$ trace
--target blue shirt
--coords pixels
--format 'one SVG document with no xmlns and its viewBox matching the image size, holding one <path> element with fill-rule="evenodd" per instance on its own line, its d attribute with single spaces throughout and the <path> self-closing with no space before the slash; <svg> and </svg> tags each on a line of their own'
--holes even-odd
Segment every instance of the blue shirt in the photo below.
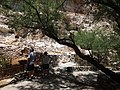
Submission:
<svg viewBox="0 0 120 90">
<path fill-rule="evenodd" d="M 36 55 L 35 54 L 34 52 L 30 52 L 29 56 L 28 54 L 29 61 L 29 65 L 30 65 L 34 64 Z"/>
</svg>

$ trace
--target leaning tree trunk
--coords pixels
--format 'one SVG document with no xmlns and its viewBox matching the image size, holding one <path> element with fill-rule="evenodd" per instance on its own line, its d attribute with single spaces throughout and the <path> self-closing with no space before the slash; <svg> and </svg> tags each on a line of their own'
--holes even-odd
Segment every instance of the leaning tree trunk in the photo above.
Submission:
<svg viewBox="0 0 120 90">
<path fill-rule="evenodd" d="M 58 39 L 55 35 L 54 33 L 48 33 L 50 34 L 46 33 L 47 36 L 55 40 L 59 43 L 67 46 L 73 48 L 75 52 L 78 56 L 84 60 L 85 60 L 90 63 L 103 72 L 107 75 L 113 80 L 119 83 L 120 83 L 120 76 L 116 73 L 111 70 L 109 70 L 109 69 L 104 67 L 103 65 L 98 62 L 96 61 L 98 60 L 94 60 L 96 59 L 92 57 L 88 55 L 88 56 L 85 55 L 81 53 L 81 52 L 74 42 L 75 41 L 73 41 L 66 39 Z"/>
<path fill-rule="evenodd" d="M 87 61 L 93 65 L 100 70 L 110 77 L 111 79 L 116 81 L 116 82 L 120 83 L 120 75 L 119 75 L 116 73 L 112 71 L 105 67 L 101 64 L 95 60 L 93 60 L 95 59 L 89 56 L 83 55 L 80 51 L 77 46 L 74 46 L 73 48 L 78 56 L 83 59 Z"/>
<path fill-rule="evenodd" d="M 57 34 L 53 31 L 55 31 L 53 27 L 48 25 L 47 27 L 44 23 L 43 24 L 41 17 L 40 19 L 40 15 L 36 8 L 27 2 L 25 1 L 27 4 L 31 6 L 31 8 L 33 8 L 35 10 L 38 17 L 39 22 L 43 25 L 42 29 L 44 30 L 42 30 L 44 34 L 51 38 L 55 40 L 59 43 L 64 45 L 68 45 L 66 46 L 73 48 L 77 55 L 81 58 L 87 61 L 92 64 L 107 75 L 112 79 L 119 83 L 120 83 L 120 76 L 114 72 L 110 70 L 109 69 L 104 67 L 103 65 L 98 62 L 93 59 L 95 58 L 91 58 L 93 57 L 83 55 L 75 44 L 73 40 L 71 42 L 71 39 L 67 40 L 69 39 L 58 39 Z M 120 10 L 118 8 L 114 7 L 114 5 L 109 2 L 105 3 L 107 2 L 104 2 L 104 0 L 90 0 L 96 3 L 99 3 L 104 5 L 108 4 L 106 5 L 112 8 L 118 13 L 120 14 Z M 39 29 L 41 29 L 40 27 Z"/>
<path fill-rule="evenodd" d="M 77 55 L 81 58 L 85 60 L 90 63 L 103 72 L 107 75 L 112 79 L 119 83 L 120 83 L 120 76 L 116 73 L 112 71 L 107 68 L 106 68 L 101 64 L 95 60 L 95 59 L 90 56 L 83 55 L 80 51 L 79 49 L 74 42 L 75 41 L 71 39 L 67 39 L 63 38 L 65 39 L 60 39 L 58 38 L 56 33 L 54 32 L 54 28 L 51 26 L 48 26 L 44 27 L 43 28 L 43 33 L 49 37 L 55 40 L 60 44 L 66 45 L 67 46 L 73 48 Z M 98 1 L 102 1 L 100 2 L 100 3 L 104 3 L 104 5 L 107 3 L 100 0 L 92 0 L 93 2 L 96 1 L 97 4 L 98 2 Z M 116 7 L 113 7 L 111 3 L 108 2 L 107 5 L 109 5 L 109 8 L 111 5 L 113 9 L 116 9 Z M 118 14 L 119 12 L 120 14 L 120 10 L 116 10 Z M 40 17 L 39 14 L 40 13 L 37 13 L 38 17 Z M 39 18 L 40 23 L 41 21 L 41 19 Z M 36 11 L 38 10 L 36 9 L 35 9 Z M 43 25 L 44 26 L 44 22 Z"/>
</svg>

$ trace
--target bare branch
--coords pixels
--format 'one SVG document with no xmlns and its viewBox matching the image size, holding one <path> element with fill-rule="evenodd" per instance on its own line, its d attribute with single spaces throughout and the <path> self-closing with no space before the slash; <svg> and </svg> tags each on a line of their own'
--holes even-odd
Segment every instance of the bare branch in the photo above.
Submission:
<svg viewBox="0 0 120 90">
<path fill-rule="evenodd" d="M 39 13 L 37 9 L 37 8 L 34 7 L 31 3 L 26 1 L 27 0 L 24 0 L 26 4 L 27 4 L 32 8 L 35 10 L 39 20 L 43 27 L 45 27 L 44 23 L 43 23 Z"/>
<path fill-rule="evenodd" d="M 67 0 L 64 0 L 61 5 L 60 5 L 55 9 L 58 10 L 61 6 L 63 9 L 64 4 Z"/>
</svg>

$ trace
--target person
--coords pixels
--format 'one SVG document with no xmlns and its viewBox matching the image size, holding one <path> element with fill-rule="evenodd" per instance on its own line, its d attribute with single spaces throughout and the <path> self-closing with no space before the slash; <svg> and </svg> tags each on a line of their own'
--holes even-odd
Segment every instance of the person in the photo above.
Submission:
<svg viewBox="0 0 120 90">
<path fill-rule="evenodd" d="M 44 52 L 42 60 L 42 64 L 43 72 L 43 76 L 48 76 L 49 72 L 49 66 L 50 60 L 49 56 L 47 52 Z"/>
<path fill-rule="evenodd" d="M 26 78 L 31 79 L 32 79 L 32 78 L 34 75 L 34 65 L 36 58 L 36 56 L 33 48 L 31 48 L 28 56 L 27 67 L 28 77 Z"/>
</svg>

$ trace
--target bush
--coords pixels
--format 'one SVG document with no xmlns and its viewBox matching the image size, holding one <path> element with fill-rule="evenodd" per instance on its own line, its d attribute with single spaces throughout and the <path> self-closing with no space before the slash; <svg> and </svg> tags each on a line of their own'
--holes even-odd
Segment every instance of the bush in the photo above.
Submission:
<svg viewBox="0 0 120 90">
<path fill-rule="evenodd" d="M 10 65 L 10 61 L 8 57 L 5 55 L 0 55 L 0 68 L 5 68 Z"/>
</svg>

